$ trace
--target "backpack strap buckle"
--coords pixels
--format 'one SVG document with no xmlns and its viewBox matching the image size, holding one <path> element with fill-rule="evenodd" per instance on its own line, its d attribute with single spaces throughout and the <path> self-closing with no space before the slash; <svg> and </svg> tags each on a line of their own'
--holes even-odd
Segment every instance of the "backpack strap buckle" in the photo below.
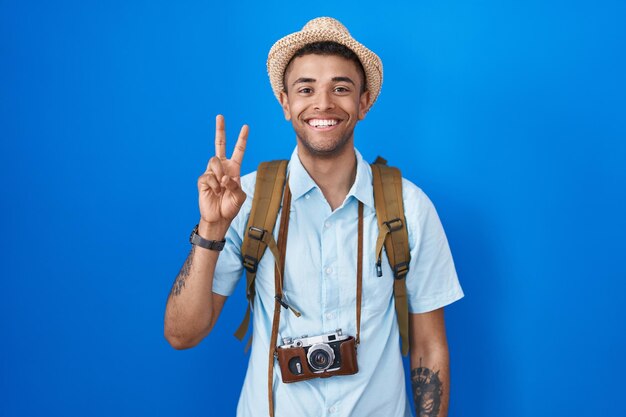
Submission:
<svg viewBox="0 0 626 417">
<path fill-rule="evenodd" d="M 385 222 L 384 223 L 387 227 L 389 232 L 392 233 L 396 231 L 401 230 L 403 227 L 403 223 L 401 219 L 400 218 L 396 218 Z"/>
<path fill-rule="evenodd" d="M 407 262 L 402 262 L 397 264 L 393 267 L 394 277 L 396 280 L 401 279 L 405 277 L 409 270 L 409 263 Z"/>
<path fill-rule="evenodd" d="M 257 245 L 268 244 L 264 240 L 266 234 L 266 230 L 256 227 L 250 226 L 248 230 L 247 236 L 252 239 L 259 242 L 255 244 Z M 257 258 L 247 254 L 244 254 L 243 261 L 243 265 L 246 270 L 252 274 L 256 273 L 259 261 Z"/>
<path fill-rule="evenodd" d="M 250 226 L 248 232 L 248 236 L 254 239 L 259 241 L 263 241 L 264 236 L 266 232 L 266 230 L 252 226 Z"/>
<path fill-rule="evenodd" d="M 249 272 L 253 274 L 256 273 L 259 261 L 258 260 L 258 259 L 248 255 L 244 255 L 243 261 L 243 265 L 245 269 Z"/>
</svg>

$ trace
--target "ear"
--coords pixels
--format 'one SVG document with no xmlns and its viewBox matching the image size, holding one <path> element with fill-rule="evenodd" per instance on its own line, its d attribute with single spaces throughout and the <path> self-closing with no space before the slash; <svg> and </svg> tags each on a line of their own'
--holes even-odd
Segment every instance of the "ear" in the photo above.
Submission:
<svg viewBox="0 0 626 417">
<path fill-rule="evenodd" d="M 289 108 L 289 102 L 287 93 L 285 91 L 281 91 L 279 98 L 281 105 L 283 109 L 285 119 L 289 121 L 290 119 L 291 121 L 291 114 Z"/>
<path fill-rule="evenodd" d="M 361 94 L 361 95 L 359 99 L 359 109 L 358 118 L 359 120 L 363 120 L 368 112 L 371 105 L 370 100 L 370 91 L 366 91 Z"/>
</svg>

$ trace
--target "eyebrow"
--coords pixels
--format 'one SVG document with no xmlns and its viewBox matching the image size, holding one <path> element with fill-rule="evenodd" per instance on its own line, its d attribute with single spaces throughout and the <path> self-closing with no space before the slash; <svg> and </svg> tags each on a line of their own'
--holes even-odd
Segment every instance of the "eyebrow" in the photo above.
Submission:
<svg viewBox="0 0 626 417">
<path fill-rule="evenodd" d="M 354 81 L 348 77 L 342 76 L 340 77 L 333 77 L 332 80 L 334 82 L 348 82 L 352 84 L 353 85 L 355 85 Z"/>
<path fill-rule="evenodd" d="M 301 78 L 296 79 L 292 84 L 293 87 L 297 84 L 304 83 L 311 83 L 316 82 L 316 80 L 312 78 L 301 77 Z M 352 79 L 348 77 L 344 76 L 339 76 L 337 77 L 333 77 L 332 80 L 334 82 L 347 82 L 353 84 L 351 85 L 356 85 Z"/>
<path fill-rule="evenodd" d="M 302 77 L 300 78 L 299 78 L 292 83 L 292 87 L 293 86 L 300 83 L 311 83 L 316 81 L 316 80 L 312 78 L 308 78 Z"/>
</svg>

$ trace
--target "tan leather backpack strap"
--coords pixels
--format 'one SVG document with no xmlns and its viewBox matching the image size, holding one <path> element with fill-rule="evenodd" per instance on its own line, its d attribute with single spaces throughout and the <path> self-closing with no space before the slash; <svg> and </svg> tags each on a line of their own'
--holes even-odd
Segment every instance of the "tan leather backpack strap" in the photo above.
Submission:
<svg viewBox="0 0 626 417">
<path fill-rule="evenodd" d="M 371 165 L 373 178 L 374 197 L 379 229 L 379 234 L 376 245 L 377 269 L 378 276 L 382 276 L 381 258 L 383 245 L 386 251 L 389 262 L 394 274 L 394 298 L 399 330 L 402 341 L 402 355 L 407 355 L 409 348 L 409 328 L 408 303 L 405 278 L 409 268 L 410 254 L 408 234 L 404 212 L 402 194 L 402 179 L 400 171 L 396 168 L 383 165 L 383 161 Z"/>
<path fill-rule="evenodd" d="M 247 308 L 243 319 L 239 326 L 234 334 L 238 340 L 243 341 L 249 327 L 250 317 L 251 313 L 250 302 L 249 300 L 248 303 Z M 250 347 L 246 343 L 245 352 L 247 352 Z"/>
<path fill-rule="evenodd" d="M 277 356 L 277 341 L 280 317 L 281 306 L 289 308 L 289 306 L 284 302 L 283 297 L 282 289 L 286 255 L 286 250 L 289 222 L 289 217 L 291 202 L 291 195 L 288 182 L 286 183 L 284 192 L 278 241 L 279 261 L 275 263 L 275 298 L 273 320 L 268 352 L 269 359 L 268 362 L 268 393 L 269 413 L 270 417 L 274 417 L 273 378 L 274 363 Z"/>
<path fill-rule="evenodd" d="M 246 294 L 248 301 L 248 306 L 243 320 L 235 333 L 235 337 L 242 341 L 245 336 L 249 326 L 251 305 L 253 302 L 255 293 L 254 282 L 258 265 L 267 247 L 272 251 L 274 258 L 278 259 L 278 250 L 274 241 L 273 233 L 286 179 L 287 160 L 282 160 L 261 163 L 258 167 L 254 195 L 250 214 L 244 234 L 241 250 L 243 261 L 243 265 L 246 270 Z"/>
</svg>

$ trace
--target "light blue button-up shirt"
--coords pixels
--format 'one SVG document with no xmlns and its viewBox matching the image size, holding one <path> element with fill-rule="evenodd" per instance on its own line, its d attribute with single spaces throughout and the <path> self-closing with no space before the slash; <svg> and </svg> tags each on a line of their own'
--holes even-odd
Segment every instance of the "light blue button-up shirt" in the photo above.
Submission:
<svg viewBox="0 0 626 417">
<path fill-rule="evenodd" d="M 403 417 L 412 415 L 406 393 L 393 293 L 393 275 L 385 254 L 382 259 L 383 276 L 377 277 L 375 247 L 378 229 L 374 204 L 371 169 L 357 151 L 357 172 L 355 181 L 343 204 L 333 212 L 320 190 L 300 162 L 296 149 L 289 162 L 289 183 L 292 194 L 283 291 L 287 302 L 303 314 L 298 318 L 288 310 L 281 309 L 278 343 L 285 337 L 316 336 L 342 329 L 343 334 L 356 336 L 356 286 L 358 201 L 364 204 L 364 247 L 361 325 L 361 343 L 357 349 L 358 374 L 311 380 L 283 384 L 279 366 L 275 361 L 273 386 L 276 417 L 298 416 L 303 417 L 365 417 L 369 416 Z M 411 253 L 410 269 L 406 280 L 410 313 L 432 312 L 463 297 L 446 237 L 434 207 L 426 195 L 415 185 L 403 178 L 403 196 Z M 237 410 L 238 417 L 264 417 L 268 415 L 268 353 L 274 306 L 274 258 L 268 249 L 259 264 L 255 283 L 256 293 L 252 323 L 254 333 L 249 364 Z M 256 172 L 242 177 L 242 187 L 248 197 L 226 236 L 226 247 L 219 257 L 212 291 L 226 296 L 231 295 L 243 272 L 240 249 L 252 202 Z M 274 236 L 279 232 L 277 220 Z"/>
</svg>

